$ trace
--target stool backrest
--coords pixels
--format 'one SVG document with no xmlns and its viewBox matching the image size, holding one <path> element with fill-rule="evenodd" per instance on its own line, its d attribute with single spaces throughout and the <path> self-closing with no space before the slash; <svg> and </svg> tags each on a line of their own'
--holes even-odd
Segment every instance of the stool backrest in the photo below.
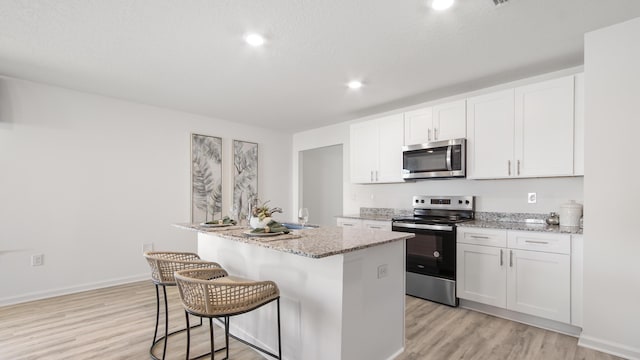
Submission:
<svg viewBox="0 0 640 360">
<path fill-rule="evenodd" d="M 197 254 L 189 252 L 165 252 L 157 251 L 155 252 L 145 252 L 144 255 L 151 269 L 151 276 L 154 283 L 162 285 L 175 285 L 175 280 L 174 273 L 179 270 L 199 268 L 221 268 L 219 263 L 202 260 Z"/>
</svg>

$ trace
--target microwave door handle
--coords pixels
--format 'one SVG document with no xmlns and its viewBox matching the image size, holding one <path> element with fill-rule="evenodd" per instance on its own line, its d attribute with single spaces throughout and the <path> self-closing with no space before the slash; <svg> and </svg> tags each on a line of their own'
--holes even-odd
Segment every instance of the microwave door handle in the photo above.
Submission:
<svg viewBox="0 0 640 360">
<path fill-rule="evenodd" d="M 451 160 L 452 152 L 452 146 L 447 146 L 446 159 L 446 164 L 447 170 L 452 171 L 452 158 Z"/>
</svg>

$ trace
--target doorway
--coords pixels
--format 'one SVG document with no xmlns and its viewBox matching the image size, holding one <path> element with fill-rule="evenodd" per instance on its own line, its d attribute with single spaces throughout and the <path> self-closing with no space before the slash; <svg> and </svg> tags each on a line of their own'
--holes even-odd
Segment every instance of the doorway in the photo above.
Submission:
<svg viewBox="0 0 640 360">
<path fill-rule="evenodd" d="M 340 144 L 331 146 L 301 151 L 299 158 L 300 207 L 306 207 L 309 211 L 309 218 L 308 223 L 323 226 L 334 226 L 336 222 L 336 216 L 341 216 L 343 209 L 343 146 Z"/>
</svg>

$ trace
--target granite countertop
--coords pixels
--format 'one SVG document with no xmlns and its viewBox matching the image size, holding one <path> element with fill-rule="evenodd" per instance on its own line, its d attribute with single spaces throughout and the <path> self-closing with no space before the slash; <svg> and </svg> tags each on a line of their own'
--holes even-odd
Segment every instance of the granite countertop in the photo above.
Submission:
<svg viewBox="0 0 640 360">
<path fill-rule="evenodd" d="M 249 237 L 242 234 L 250 228 L 237 226 L 222 228 L 205 228 L 196 224 L 182 223 L 175 226 L 240 242 L 264 247 L 284 252 L 312 258 L 321 258 L 346 253 L 413 237 L 415 234 L 357 228 L 329 227 L 301 230 L 292 230 L 290 234 L 271 237 Z"/>
<path fill-rule="evenodd" d="M 459 227 L 488 228 L 509 230 L 528 231 L 533 231 L 555 233 L 582 234 L 582 229 L 573 227 L 562 227 L 558 225 L 549 225 L 545 223 L 531 222 L 517 222 L 501 221 L 479 220 L 475 220 L 461 223 L 456 226 Z"/>
</svg>

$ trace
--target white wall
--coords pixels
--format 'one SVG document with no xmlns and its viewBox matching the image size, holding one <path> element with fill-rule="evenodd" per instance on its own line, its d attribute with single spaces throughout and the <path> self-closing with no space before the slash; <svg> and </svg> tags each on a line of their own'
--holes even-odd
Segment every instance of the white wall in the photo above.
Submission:
<svg viewBox="0 0 640 360">
<path fill-rule="evenodd" d="M 282 219 L 291 217 L 291 164 L 291 135 L 186 113 L 132 103 L 9 78 L 0 78 L 0 285 L 0 304 L 20 301 L 148 277 L 148 267 L 141 255 L 143 243 L 153 242 L 156 250 L 196 250 L 196 234 L 171 227 L 172 222 L 190 222 L 190 136 L 192 132 L 223 137 L 224 173 L 223 186 L 225 190 L 223 210 L 227 211 L 232 189 L 231 164 L 231 139 L 259 142 L 259 192 L 261 197 L 285 209 Z M 30 267 L 30 256 L 37 253 L 45 254 L 44 267 Z"/>
<path fill-rule="evenodd" d="M 580 344 L 619 354 L 625 357 L 640 359 L 640 334 L 638 329 L 640 322 L 640 240 L 637 227 L 640 198 L 638 183 L 640 176 L 638 142 L 640 131 L 639 103 L 640 97 L 640 17 L 633 20 L 587 34 L 585 38 L 585 92 L 586 98 L 585 121 L 585 174 L 584 189 L 585 193 L 584 282 L 584 326 Z"/>
</svg>

